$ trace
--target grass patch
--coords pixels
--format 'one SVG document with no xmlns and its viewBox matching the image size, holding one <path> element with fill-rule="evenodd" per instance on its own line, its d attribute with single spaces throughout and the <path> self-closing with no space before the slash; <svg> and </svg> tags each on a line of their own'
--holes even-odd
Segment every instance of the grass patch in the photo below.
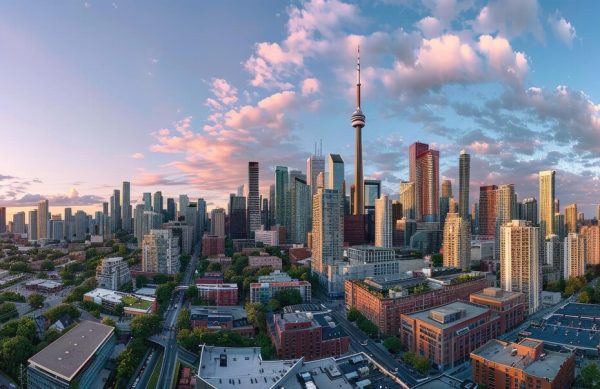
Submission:
<svg viewBox="0 0 600 389">
<path fill-rule="evenodd" d="M 148 382 L 148 388 L 151 389 L 155 389 L 158 381 L 162 365 L 163 358 L 163 354 L 161 351 L 161 353 L 156 364 L 151 376 Z"/>
<path fill-rule="evenodd" d="M 145 310 L 149 309 L 152 305 L 152 303 L 153 302 L 139 298 L 133 296 L 128 295 L 123 297 L 121 301 L 126 307 L 130 307 L 132 308 Z"/>
</svg>

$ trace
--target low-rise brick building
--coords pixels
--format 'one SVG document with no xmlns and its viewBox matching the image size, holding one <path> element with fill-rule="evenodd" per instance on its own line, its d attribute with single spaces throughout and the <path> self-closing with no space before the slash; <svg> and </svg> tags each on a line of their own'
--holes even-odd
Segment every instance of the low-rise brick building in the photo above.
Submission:
<svg viewBox="0 0 600 389">
<path fill-rule="evenodd" d="M 202 256 L 207 257 L 214 257 L 226 254 L 225 253 L 225 238 L 221 236 L 211 235 L 205 234 L 202 238 Z"/>
<path fill-rule="evenodd" d="M 349 337 L 341 327 L 332 318 L 329 312 L 315 313 L 302 312 L 276 314 L 269 319 L 269 333 L 280 359 L 295 359 L 303 357 L 307 360 L 312 360 L 339 356 L 348 352 L 349 344 Z"/>
<path fill-rule="evenodd" d="M 238 305 L 238 285 L 235 283 L 213 283 L 209 284 L 205 283 L 195 283 L 198 290 L 198 296 L 202 301 L 203 303 L 211 305 Z"/>
<path fill-rule="evenodd" d="M 401 315 L 401 342 L 410 350 L 418 355 L 428 358 L 434 367 L 441 371 L 455 366 L 469 360 L 469 354 L 473 351 L 498 335 L 499 323 L 499 317 L 486 307 L 462 301 L 456 301 L 432 309 Z"/>
<path fill-rule="evenodd" d="M 457 300 L 469 301 L 469 294 L 483 290 L 488 285 L 483 273 L 458 274 L 429 278 L 420 276 L 401 279 L 369 278 L 362 280 L 345 280 L 345 304 L 348 309 L 354 307 L 378 327 L 380 331 L 386 335 L 399 335 L 400 325 L 400 315 L 430 308 Z"/>
<path fill-rule="evenodd" d="M 570 389 L 575 379 L 575 353 L 571 350 L 563 349 L 559 351 L 544 350 L 544 342 L 536 339 L 525 338 L 518 343 L 510 343 L 495 339 L 491 340 L 471 353 L 471 359 L 473 375 L 473 379 L 477 384 L 492 389 L 501 388 Z"/>
<path fill-rule="evenodd" d="M 474 293 L 470 295 L 470 302 L 486 306 L 487 307 L 498 314 L 500 318 L 500 335 L 515 328 L 525 320 L 527 315 L 527 308 L 524 294 L 519 292 L 505 291 L 499 288 L 489 287 L 480 292 Z"/>
<path fill-rule="evenodd" d="M 252 337 L 255 335 L 255 329 L 252 324 L 248 322 L 246 310 L 241 306 L 207 306 L 203 307 L 192 307 L 190 313 L 190 320 L 193 328 L 201 328 L 211 332 L 213 331 L 226 330 L 236 332 L 243 336 Z"/>
<path fill-rule="evenodd" d="M 282 259 L 278 257 L 274 256 L 266 255 L 261 255 L 259 256 L 249 256 L 248 261 L 248 267 L 251 268 L 270 267 L 275 270 L 282 270 Z"/>
</svg>

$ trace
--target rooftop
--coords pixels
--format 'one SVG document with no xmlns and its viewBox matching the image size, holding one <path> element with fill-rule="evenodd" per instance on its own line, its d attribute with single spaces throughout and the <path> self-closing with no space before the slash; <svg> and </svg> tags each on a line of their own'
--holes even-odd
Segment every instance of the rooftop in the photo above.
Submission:
<svg viewBox="0 0 600 389">
<path fill-rule="evenodd" d="M 447 304 L 431 309 L 413 313 L 406 315 L 430 325 L 434 326 L 440 329 L 444 329 L 455 326 L 461 323 L 483 314 L 490 310 L 482 306 L 460 301 L 456 301 L 451 303 Z M 433 316 L 439 319 L 435 321 L 432 316 Z"/>
<path fill-rule="evenodd" d="M 150 310 L 155 301 L 155 298 L 146 295 L 136 294 L 132 294 L 114 291 L 114 290 L 99 288 L 93 290 L 84 294 L 85 297 L 92 298 L 95 302 L 100 303 L 103 301 L 107 301 L 116 304 L 122 303 L 126 307 L 138 310 L 146 311 Z"/>
<path fill-rule="evenodd" d="M 243 306 L 191 306 L 191 314 L 193 321 L 195 316 L 199 317 L 203 316 L 210 317 L 224 316 L 231 318 L 233 321 L 247 318 L 247 314 Z"/>
<path fill-rule="evenodd" d="M 98 348 L 115 332 L 113 327 L 98 323 L 89 321 L 82 321 L 81 323 L 33 356 L 29 360 L 30 365 L 56 375 L 68 381 L 72 380 L 93 356 Z"/>
<path fill-rule="evenodd" d="M 567 350 L 564 352 L 558 352 L 547 350 L 544 351 L 545 357 L 533 359 L 529 354 L 519 353 L 513 351 L 517 345 L 495 339 L 489 341 L 484 345 L 472 352 L 473 354 L 502 365 L 515 367 L 533 376 L 545 379 L 553 380 L 556 376 L 561 367 L 572 354 Z M 533 339 L 525 339 L 519 345 L 533 348 L 544 342 Z"/>
<path fill-rule="evenodd" d="M 516 298 L 522 294 L 518 292 L 506 291 L 499 288 L 493 287 L 488 287 L 479 292 L 472 293 L 473 296 L 500 301 L 507 301 Z"/>
</svg>

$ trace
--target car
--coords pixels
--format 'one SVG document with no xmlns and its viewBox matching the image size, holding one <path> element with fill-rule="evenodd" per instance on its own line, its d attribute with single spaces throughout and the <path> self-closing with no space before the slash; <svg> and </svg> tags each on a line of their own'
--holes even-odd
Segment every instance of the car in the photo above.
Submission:
<svg viewBox="0 0 600 389">
<path fill-rule="evenodd" d="M 363 346 L 366 346 L 368 344 L 368 340 L 369 339 L 365 340 L 359 343 Z"/>
</svg>

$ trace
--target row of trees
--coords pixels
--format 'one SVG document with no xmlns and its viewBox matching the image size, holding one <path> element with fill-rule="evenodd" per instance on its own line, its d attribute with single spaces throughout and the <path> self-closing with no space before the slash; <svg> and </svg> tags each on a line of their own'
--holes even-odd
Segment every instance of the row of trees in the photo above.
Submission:
<svg viewBox="0 0 600 389">
<path fill-rule="evenodd" d="M 369 337 L 374 338 L 379 336 L 379 330 L 377 326 L 366 318 L 360 311 L 353 307 L 349 309 L 347 315 L 347 319 L 352 322 L 356 322 L 359 329 L 366 333 Z"/>
<path fill-rule="evenodd" d="M 419 356 L 412 352 L 407 352 L 403 354 L 402 359 L 405 363 L 413 367 L 417 371 L 421 374 L 426 374 L 430 371 L 431 365 L 429 359 L 423 356 Z"/>
</svg>

